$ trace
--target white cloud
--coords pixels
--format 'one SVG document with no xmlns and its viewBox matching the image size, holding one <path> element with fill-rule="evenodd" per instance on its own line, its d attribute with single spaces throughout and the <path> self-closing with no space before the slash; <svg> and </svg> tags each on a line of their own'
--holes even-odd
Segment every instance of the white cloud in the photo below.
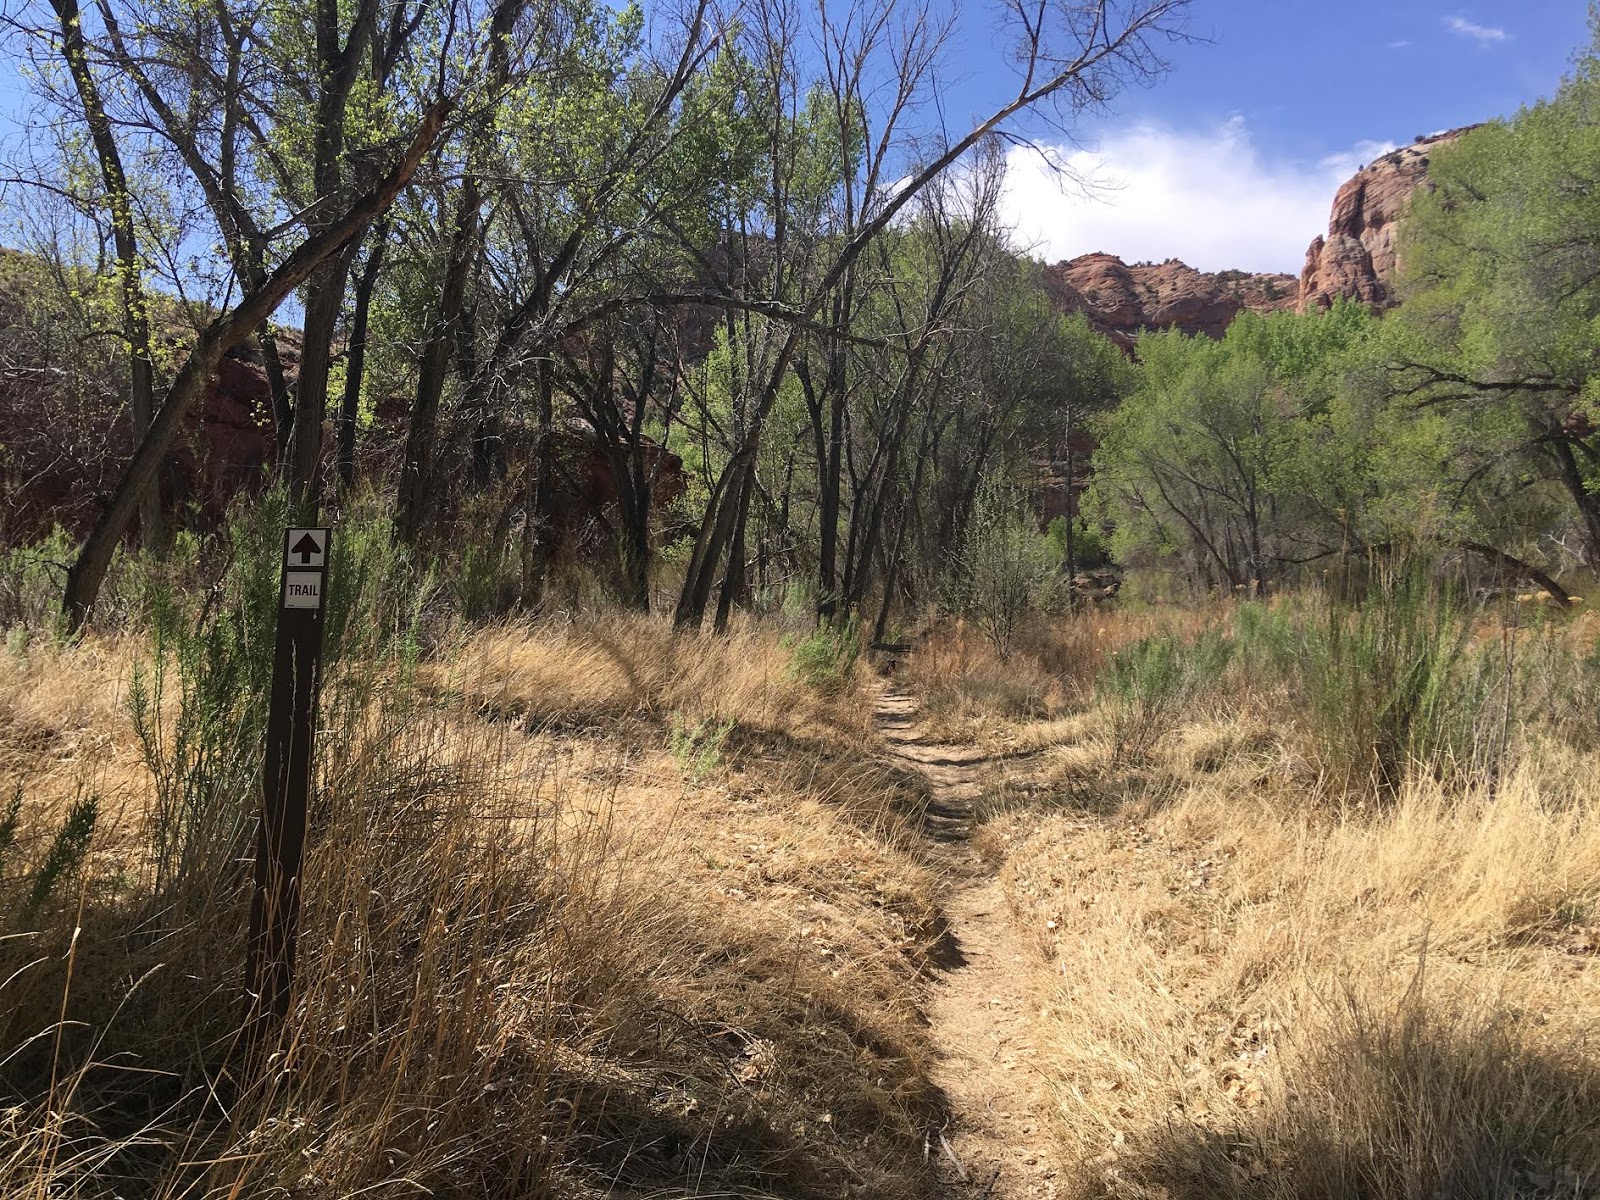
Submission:
<svg viewBox="0 0 1600 1200">
<path fill-rule="evenodd" d="M 1483 44 L 1507 41 L 1510 36 L 1506 29 L 1478 24 L 1458 15 L 1445 18 L 1445 25 L 1454 34 L 1476 40 Z"/>
<path fill-rule="evenodd" d="M 1208 131 L 1182 132 L 1156 124 L 1138 125 L 1106 136 L 1096 151 L 1059 147 L 1048 152 L 1067 174 L 1065 180 L 1050 171 L 1036 153 L 1020 148 L 1009 152 L 1005 212 L 1021 246 L 1050 262 L 1103 250 L 1130 262 L 1177 257 L 1199 269 L 1300 272 L 1309 240 L 1325 231 L 1335 191 L 1360 166 L 1395 148 L 1392 143 L 1364 142 L 1314 163 L 1266 160 L 1254 145 L 1244 117 L 1237 116 Z"/>
<path fill-rule="evenodd" d="M 1387 47 L 1391 50 L 1398 50 L 1408 48 L 1411 44 L 1409 40 L 1402 39 L 1388 42 Z"/>
</svg>

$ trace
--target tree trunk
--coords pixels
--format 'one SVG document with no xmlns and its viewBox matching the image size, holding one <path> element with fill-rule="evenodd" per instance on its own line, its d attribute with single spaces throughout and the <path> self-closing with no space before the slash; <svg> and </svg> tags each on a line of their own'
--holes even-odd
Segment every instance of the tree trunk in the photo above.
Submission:
<svg viewBox="0 0 1600 1200">
<path fill-rule="evenodd" d="M 346 255 L 340 252 L 321 268 L 306 290 L 303 354 L 295 394 L 295 412 L 285 460 L 291 510 L 297 519 L 314 524 L 320 499 L 320 463 L 332 357 L 332 343 L 343 304 L 348 262 Z"/>
<path fill-rule="evenodd" d="M 1495 547 L 1479 542 L 1465 541 L 1458 544 L 1461 548 L 1485 557 L 1497 565 L 1533 582 L 1546 591 L 1559 608 L 1570 608 L 1572 603 L 1568 589 L 1545 572 Z"/>
<path fill-rule="evenodd" d="M 674 618 L 675 628 L 700 628 L 723 553 L 731 537 L 743 481 L 745 449 L 732 456 L 719 476 L 706 512 Z"/>
<path fill-rule="evenodd" d="M 754 475 L 753 469 L 743 472 L 736 519 L 728 556 L 728 563 L 713 625 L 713 633 L 725 634 L 733 604 L 746 602 L 746 528 Z"/>
<path fill-rule="evenodd" d="M 380 274 L 386 246 L 388 220 L 385 216 L 376 222 L 371 234 L 372 246 L 356 284 L 344 389 L 338 418 L 336 456 L 338 473 L 343 487 L 347 489 L 353 486 L 355 475 L 355 444 L 361 391 L 364 379 L 371 299 Z"/>
<path fill-rule="evenodd" d="M 548 357 L 542 357 L 537 363 L 537 423 L 536 472 L 531 519 L 534 523 L 537 539 L 533 547 L 531 570 L 525 575 L 523 604 L 535 611 L 543 602 L 552 555 L 555 451 L 553 425 L 554 375 L 553 364 Z"/>
<path fill-rule="evenodd" d="M 1578 462 L 1566 437 L 1558 434 L 1550 439 L 1551 450 L 1559 466 L 1563 485 L 1577 508 L 1584 527 L 1588 561 L 1591 566 L 1600 564 L 1600 498 L 1589 490 Z"/>
<path fill-rule="evenodd" d="M 142 269 L 128 183 L 118 147 L 95 80 L 90 68 L 77 0 L 51 0 L 62 36 L 62 51 L 80 101 L 106 192 L 118 267 L 124 338 L 130 358 L 129 401 L 133 443 L 137 447 L 147 435 L 154 415 L 154 369 L 151 355 L 148 304 L 142 285 Z M 161 550 L 167 543 L 158 481 L 154 478 L 137 499 L 140 537 L 146 549 Z"/>
<path fill-rule="evenodd" d="M 437 440 L 438 417 L 456 326 L 464 304 L 465 290 L 477 244 L 479 196 L 475 181 L 470 175 L 463 182 L 437 308 L 422 349 L 420 367 L 397 494 L 395 524 L 397 539 L 414 545 L 430 516 L 434 450 Z"/>
<path fill-rule="evenodd" d="M 1074 430 L 1073 408 L 1069 403 L 1066 413 L 1066 497 L 1065 501 L 1066 521 L 1066 540 L 1064 550 L 1064 563 L 1067 580 L 1069 602 L 1076 602 L 1076 593 L 1072 590 L 1077 571 L 1075 536 L 1077 517 L 1074 490 L 1074 467 L 1072 442 Z"/>
</svg>

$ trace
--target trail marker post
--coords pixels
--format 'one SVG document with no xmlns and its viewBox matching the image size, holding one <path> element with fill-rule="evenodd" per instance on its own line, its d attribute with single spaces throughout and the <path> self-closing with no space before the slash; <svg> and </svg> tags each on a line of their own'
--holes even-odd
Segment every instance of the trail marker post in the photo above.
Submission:
<svg viewBox="0 0 1600 1200">
<path fill-rule="evenodd" d="M 293 974 L 301 895 L 301 880 L 318 699 L 331 531 L 327 528 L 291 528 L 286 531 L 265 752 L 265 764 L 246 970 L 246 991 L 254 1012 L 281 1018 L 287 1015 Z"/>
</svg>

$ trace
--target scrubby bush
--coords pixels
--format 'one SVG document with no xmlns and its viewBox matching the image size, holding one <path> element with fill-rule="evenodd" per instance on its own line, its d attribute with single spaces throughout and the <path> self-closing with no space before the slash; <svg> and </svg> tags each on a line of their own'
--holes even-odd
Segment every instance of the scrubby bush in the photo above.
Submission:
<svg viewBox="0 0 1600 1200">
<path fill-rule="evenodd" d="M 1057 516 L 1050 521 L 1046 533 L 1049 557 L 1053 566 L 1060 570 L 1071 568 L 1077 570 L 1097 568 L 1106 565 L 1109 556 L 1101 533 L 1079 518 L 1069 525 L 1067 517 Z"/>
<path fill-rule="evenodd" d="M 669 748 L 676 763 L 692 784 L 698 782 L 722 765 L 724 745 L 736 722 L 731 718 L 718 721 L 706 717 L 692 722 L 680 713 L 673 716 L 670 733 Z"/>
<path fill-rule="evenodd" d="M 1112 656 L 1102 671 L 1097 685 L 1108 706 L 1117 759 L 1140 759 L 1183 718 L 1183 708 L 1218 689 L 1235 647 L 1232 639 L 1217 631 L 1206 631 L 1190 642 L 1170 630 L 1133 642 Z"/>
<path fill-rule="evenodd" d="M 844 623 L 821 625 L 806 637 L 796 640 L 784 639 L 791 652 L 790 669 L 798 679 L 823 692 L 837 691 L 846 685 L 852 674 L 860 652 L 860 631 L 856 622 L 852 620 Z"/>
<path fill-rule="evenodd" d="M 984 483 L 977 498 L 953 582 L 954 606 L 979 628 L 1003 658 L 1009 654 L 1013 638 L 1031 612 L 1046 603 L 1056 573 L 1047 538 L 1038 533 L 1013 487 L 999 479 Z"/>
</svg>

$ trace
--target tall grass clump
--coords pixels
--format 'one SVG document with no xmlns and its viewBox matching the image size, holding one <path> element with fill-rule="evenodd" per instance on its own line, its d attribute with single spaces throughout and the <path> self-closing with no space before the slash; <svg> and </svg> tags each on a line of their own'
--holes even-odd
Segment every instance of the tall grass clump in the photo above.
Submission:
<svg viewBox="0 0 1600 1200">
<path fill-rule="evenodd" d="M 0 1196 L 295 1196 L 318 1200 L 360 1195 L 512 1198 L 612 1194 L 836 1196 L 847 1177 L 876 1197 L 927 1195 L 921 1133 L 939 1120 L 915 1013 L 915 968 L 903 938 L 931 913 L 920 868 L 894 845 L 910 793 L 856 750 L 871 734 L 866 709 L 797 680 L 775 635 L 742 623 L 717 643 L 691 643 L 643 615 L 463 630 L 454 613 L 431 605 L 437 584 L 348 514 L 332 549 L 325 668 L 295 984 L 288 1017 L 261 1045 L 245 1047 L 243 960 L 251 891 L 250 865 L 281 514 L 242 511 L 217 588 L 151 593 L 148 623 L 7 662 L 0 702 L 33 724 L 0 729 L 0 770 L 45 779 L 25 794 L 0 783 Z M 833 877 L 841 855 L 879 854 L 895 893 L 887 906 L 841 887 L 826 948 L 785 942 L 798 888 Z M 736 765 L 739 803 L 699 781 Z M 103 696 L 138 668 L 121 702 Z M 842 640 L 829 661 L 854 661 Z M 101 786 L 71 791 L 75 773 Z"/>
<path fill-rule="evenodd" d="M 1289 743 L 1298 740 L 1304 757 L 1331 792 L 1390 795 L 1415 773 L 1463 782 L 1498 778 L 1513 752 L 1529 673 L 1518 665 L 1511 640 L 1482 637 L 1484 615 L 1423 567 L 1404 564 L 1381 576 L 1356 603 L 1320 593 L 1247 602 L 1234 609 L 1228 624 L 1185 632 L 1174 625 L 1125 646 L 1109 658 L 1096 683 L 1122 758 L 1139 758 L 1200 703 L 1260 713 Z M 1547 664 L 1544 672 L 1578 680 L 1561 686 L 1581 694 L 1583 673 L 1568 656 L 1565 670 Z"/>
<path fill-rule="evenodd" d="M 853 618 L 847 621 L 821 625 L 805 637 L 788 641 L 790 649 L 790 669 L 796 678 L 824 693 L 835 693 L 844 689 L 851 679 L 860 651 L 860 632 L 858 622 Z"/>
<path fill-rule="evenodd" d="M 1178 725 L 1197 702 L 1218 690 L 1234 650 L 1233 640 L 1221 631 L 1206 630 L 1189 640 L 1169 629 L 1128 644 L 1112 655 L 1100 673 L 1096 688 L 1107 705 L 1116 761 L 1137 761 L 1148 755 L 1160 738 Z"/>
<path fill-rule="evenodd" d="M 1315 765 L 1338 790 L 1393 792 L 1412 771 L 1462 777 L 1498 772 L 1505 747 L 1489 727 L 1491 696 L 1510 684 L 1491 650 L 1473 645 L 1476 614 L 1456 593 L 1418 565 L 1403 565 L 1378 577 L 1358 604 L 1328 596 L 1241 606 L 1234 625 L 1245 688 L 1258 697 L 1270 697 L 1306 730 Z"/>
</svg>

